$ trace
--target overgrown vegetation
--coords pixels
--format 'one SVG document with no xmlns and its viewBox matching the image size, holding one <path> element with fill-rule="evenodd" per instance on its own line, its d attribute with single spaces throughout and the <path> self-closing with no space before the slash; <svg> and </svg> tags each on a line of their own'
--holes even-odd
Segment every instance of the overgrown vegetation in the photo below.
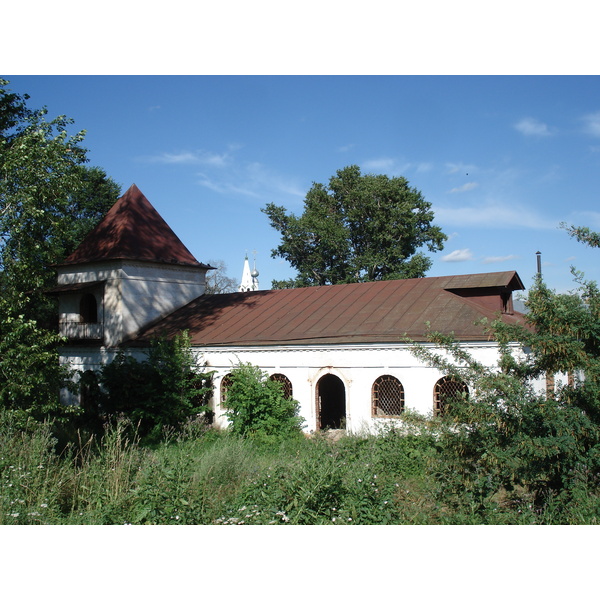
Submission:
<svg viewBox="0 0 600 600">
<path fill-rule="evenodd" d="M 422 420 L 419 436 L 392 427 L 378 436 L 347 436 L 336 442 L 322 435 L 293 437 L 270 445 L 229 432 L 212 430 L 203 422 L 191 419 L 183 430 L 152 449 L 141 445 L 132 437 L 133 425 L 123 419 L 111 425 L 99 441 L 72 446 L 57 455 L 49 425 L 31 421 L 26 430 L 5 411 L 0 416 L 0 523 L 5 524 L 390 524 L 597 524 L 600 519 L 600 497 L 597 486 L 580 487 L 565 505 L 558 496 L 540 505 L 515 488 L 491 496 L 482 503 L 479 492 L 485 484 L 470 485 L 459 494 L 458 480 L 477 482 L 476 472 L 467 477 L 450 473 L 447 440 L 441 439 L 442 429 Z"/>
<path fill-rule="evenodd" d="M 299 410 L 299 404 L 292 398 L 286 398 L 282 388 L 282 384 L 269 378 L 267 373 L 248 363 L 240 363 L 229 375 L 225 404 L 231 431 L 242 436 L 259 438 L 264 440 L 299 435 L 302 427 L 303 419 L 298 416 Z"/>
<path fill-rule="evenodd" d="M 420 347 L 413 350 L 422 360 L 465 379 L 476 393 L 469 401 L 455 403 L 448 415 L 438 437 L 439 457 L 430 470 L 437 480 L 436 497 L 456 511 L 480 522 L 496 522 L 500 513 L 511 522 L 557 522 L 596 523 L 600 514 L 598 495 L 600 483 L 600 294 L 595 283 L 585 281 L 578 275 L 579 293 L 557 295 L 538 279 L 530 291 L 526 304 L 528 327 L 508 325 L 499 320 L 488 324 L 488 330 L 500 343 L 500 361 L 497 367 L 487 368 L 475 360 L 448 336 L 433 333 L 430 338 L 446 355 Z M 546 392 L 535 391 L 534 380 L 549 381 Z M 514 347 L 524 347 L 525 355 L 519 359 Z"/>
<path fill-rule="evenodd" d="M 131 423 L 120 421 L 110 426 L 96 447 L 91 443 L 79 447 L 73 446 L 59 456 L 55 453 L 49 425 L 31 422 L 26 432 L 5 411 L 0 418 L 0 441 L 1 445 L 0 522 L 7 524 L 317 524 L 403 523 L 402 507 L 398 500 L 408 478 L 416 488 L 431 449 L 429 437 L 404 437 L 392 429 L 380 437 L 349 437 L 335 443 L 319 435 L 311 439 L 301 436 L 268 445 L 232 433 L 210 430 L 205 424 L 193 420 L 176 436 L 153 449 L 141 446 L 131 438 Z"/>
<path fill-rule="evenodd" d="M 185 331 L 170 340 L 160 338 L 153 340 L 143 360 L 138 360 L 122 351 L 118 353 L 114 360 L 102 368 L 98 375 L 89 371 L 81 376 L 80 385 L 83 395 L 83 413 L 81 421 L 97 433 L 105 423 L 112 423 L 122 415 L 137 425 L 137 433 L 145 443 L 159 442 L 165 430 L 178 430 L 189 418 L 202 416 L 210 418 L 208 404 L 212 390 L 212 372 L 206 371 L 192 353 L 188 335 Z"/>
</svg>

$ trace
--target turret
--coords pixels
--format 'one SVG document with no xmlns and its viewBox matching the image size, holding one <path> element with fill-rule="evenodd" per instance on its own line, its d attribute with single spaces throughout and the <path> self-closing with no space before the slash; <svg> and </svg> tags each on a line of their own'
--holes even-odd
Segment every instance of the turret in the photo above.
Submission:
<svg viewBox="0 0 600 600">
<path fill-rule="evenodd" d="M 70 344 L 117 346 L 150 323 L 172 312 L 204 293 L 206 271 L 213 268 L 197 261 L 137 187 L 133 185 L 115 204 L 99 224 L 64 262 L 56 267 L 58 271 L 58 286 L 50 291 L 59 297 L 59 331 L 68 338 Z"/>
</svg>

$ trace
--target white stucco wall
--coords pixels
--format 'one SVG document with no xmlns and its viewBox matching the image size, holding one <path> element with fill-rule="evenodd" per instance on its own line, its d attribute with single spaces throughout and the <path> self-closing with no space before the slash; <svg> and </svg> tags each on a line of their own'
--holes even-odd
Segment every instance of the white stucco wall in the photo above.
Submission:
<svg viewBox="0 0 600 600">
<path fill-rule="evenodd" d="M 219 427 L 227 427 L 227 418 L 220 401 L 221 380 L 240 362 L 249 362 L 271 375 L 278 373 L 285 375 L 292 382 L 294 398 L 300 403 L 300 413 L 305 421 L 305 430 L 309 432 L 317 429 L 316 386 L 323 375 L 332 373 L 344 382 L 346 401 L 346 427 L 348 431 L 358 433 L 377 430 L 392 420 L 388 417 L 373 417 L 371 394 L 374 381 L 382 375 L 392 375 L 403 384 L 406 410 L 412 410 L 426 416 L 433 413 L 434 385 L 445 373 L 421 363 L 404 344 L 358 345 L 341 346 L 317 345 L 294 347 L 247 348 L 198 348 L 194 350 L 198 363 L 208 371 L 215 371 L 213 401 L 215 424 Z M 117 352 L 115 348 L 63 348 L 60 361 L 76 371 L 97 370 L 113 360 Z M 493 367 L 497 364 L 498 352 L 494 342 L 463 343 L 463 348 L 484 365 Z M 146 355 L 142 349 L 128 350 L 127 352 L 142 361 Z M 539 381 L 536 387 L 541 391 L 545 389 L 545 381 Z M 557 383 L 566 383 L 566 377 L 556 376 Z M 65 396 L 65 402 L 75 402 L 76 398 Z"/>
<path fill-rule="evenodd" d="M 238 348 L 198 350 L 200 360 L 207 362 L 207 369 L 216 371 L 214 401 L 215 418 L 217 426 L 226 426 L 227 420 L 221 405 L 220 386 L 223 377 L 240 362 L 248 362 L 259 367 L 270 375 L 281 373 L 291 381 L 293 388 L 293 396 L 300 404 L 307 431 L 314 431 L 317 426 L 316 386 L 322 376 L 329 373 L 336 375 L 344 382 L 346 397 L 346 427 L 350 431 L 376 430 L 378 426 L 390 421 L 389 417 L 372 417 L 371 396 L 373 382 L 382 375 L 393 375 L 403 384 L 406 408 L 427 416 L 433 412 L 434 386 L 446 373 L 420 363 L 407 346 L 400 344 L 366 345 L 285 347 L 273 348 Z M 463 345 L 474 358 L 484 364 L 491 367 L 497 364 L 498 354 L 495 344 L 490 341 Z"/>
<path fill-rule="evenodd" d="M 113 261 L 82 266 L 78 265 L 59 267 L 58 285 L 106 281 L 104 288 L 92 291 L 96 296 L 98 305 L 99 319 L 104 326 L 104 344 L 109 347 L 117 345 L 142 327 L 184 305 L 205 292 L 205 270 L 199 268 L 139 262 Z M 87 290 L 79 294 L 63 295 L 59 301 L 59 317 L 61 322 L 77 321 L 79 316 L 79 301 Z"/>
</svg>

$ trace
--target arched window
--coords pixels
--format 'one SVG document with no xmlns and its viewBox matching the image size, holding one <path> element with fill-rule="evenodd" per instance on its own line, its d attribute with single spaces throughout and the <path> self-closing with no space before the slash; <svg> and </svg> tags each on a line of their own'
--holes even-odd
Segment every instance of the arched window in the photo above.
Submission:
<svg viewBox="0 0 600 600">
<path fill-rule="evenodd" d="M 81 298 L 80 303 L 80 312 L 81 318 L 83 323 L 98 323 L 98 317 L 97 302 L 95 297 L 93 294 L 87 293 Z"/>
<path fill-rule="evenodd" d="M 452 402 L 457 399 L 464 399 L 468 398 L 469 392 L 467 385 L 459 379 L 449 376 L 445 376 L 437 381 L 434 387 L 434 416 L 443 416 L 447 413 Z"/>
<path fill-rule="evenodd" d="M 226 401 L 227 392 L 232 382 L 231 378 L 231 374 L 226 374 L 222 379 L 220 385 L 220 401 L 222 407 Z"/>
<path fill-rule="evenodd" d="M 277 373 L 270 376 L 270 380 L 276 381 L 282 384 L 282 390 L 286 399 L 289 399 L 293 397 L 293 391 L 292 384 L 288 377 L 279 373 Z"/>
<path fill-rule="evenodd" d="M 372 389 L 372 415 L 375 417 L 388 417 L 399 416 L 404 410 L 404 390 L 400 381 L 393 376 L 385 375 L 377 378 L 373 384 Z"/>
</svg>

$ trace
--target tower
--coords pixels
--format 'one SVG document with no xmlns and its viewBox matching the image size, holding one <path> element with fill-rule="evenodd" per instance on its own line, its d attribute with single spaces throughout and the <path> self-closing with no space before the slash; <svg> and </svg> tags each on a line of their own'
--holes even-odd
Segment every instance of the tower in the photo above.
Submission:
<svg viewBox="0 0 600 600">
<path fill-rule="evenodd" d="M 256 262 L 254 257 L 254 263 L 252 271 L 250 270 L 249 261 L 246 253 L 244 264 L 243 272 L 241 282 L 238 291 L 242 292 L 251 291 L 257 291 L 259 288 L 259 284 L 258 279 L 259 273 L 256 267 Z"/>
<path fill-rule="evenodd" d="M 68 258 L 58 266 L 58 286 L 50 291 L 59 297 L 59 330 L 69 341 L 69 346 L 96 346 L 115 347 L 155 320 L 166 315 L 204 293 L 206 271 L 213 268 L 197 261 L 137 187 L 133 184 Z"/>
</svg>

